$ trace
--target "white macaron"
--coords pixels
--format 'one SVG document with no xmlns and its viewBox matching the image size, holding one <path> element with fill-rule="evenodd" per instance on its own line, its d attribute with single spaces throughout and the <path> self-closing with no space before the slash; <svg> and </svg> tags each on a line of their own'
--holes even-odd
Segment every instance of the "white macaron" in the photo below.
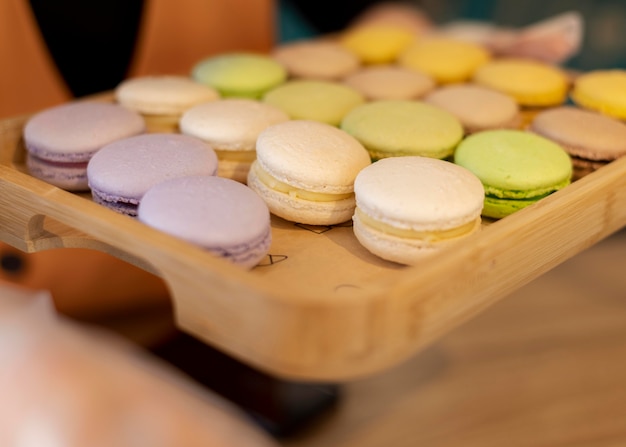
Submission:
<svg viewBox="0 0 626 447">
<path fill-rule="evenodd" d="M 148 128 L 152 131 L 177 131 L 178 122 L 183 113 L 190 108 L 198 104 L 218 99 L 221 95 L 214 89 L 184 76 L 172 75 L 151 75 L 130 78 L 123 81 L 117 86 L 114 92 L 115 98 L 118 103 L 141 114 L 147 122 Z"/>
<path fill-rule="evenodd" d="M 481 214 L 484 198 L 484 188 L 479 179 L 468 170 L 450 162 L 432 158 L 415 156 L 385 158 L 360 171 L 355 181 L 356 210 L 353 218 L 354 232 L 360 243 L 372 253 L 384 259 L 402 264 L 413 265 L 425 257 L 479 230 L 481 226 Z"/>
<path fill-rule="evenodd" d="M 279 108 L 256 100 L 241 98 L 227 98 L 197 105 L 186 111 L 181 118 L 179 125 L 181 133 L 195 137 L 206 142 L 215 150 L 218 157 L 218 176 L 233 179 L 245 184 L 250 166 L 256 157 L 256 141 L 259 133 L 268 126 L 289 120 L 289 116 Z"/>
<path fill-rule="evenodd" d="M 367 151 L 360 142 L 346 132 L 331 125 L 313 120 L 291 120 L 270 126 L 261 132 L 257 140 L 257 158 L 250 170 L 247 182 L 265 201 L 273 214 L 290 221 L 313 225 L 332 225 L 350 220 L 355 209 L 354 181 L 358 173 L 364 168 L 370 165 L 371 161 Z"/>
</svg>

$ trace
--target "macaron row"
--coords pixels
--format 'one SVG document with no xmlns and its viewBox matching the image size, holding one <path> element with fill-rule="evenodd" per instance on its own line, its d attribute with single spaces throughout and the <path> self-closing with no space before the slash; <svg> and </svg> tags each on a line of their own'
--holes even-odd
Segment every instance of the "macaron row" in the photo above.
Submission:
<svg viewBox="0 0 626 447">
<path fill-rule="evenodd" d="M 271 241 L 270 213 L 290 221 L 315 225 L 332 225 L 354 220 L 354 235 L 369 251 L 387 260 L 404 264 L 413 264 L 444 247 L 481 229 L 481 215 L 498 205 L 486 206 L 492 191 L 499 189 L 509 211 L 526 206 L 569 182 L 569 158 L 558 146 L 552 147 L 539 136 L 534 153 L 528 152 L 530 133 L 520 131 L 480 131 L 462 140 L 455 151 L 466 155 L 454 164 L 448 153 L 435 156 L 393 154 L 373 161 L 370 153 L 358 137 L 341 128 L 317 121 L 289 119 L 265 126 L 255 140 L 255 154 L 244 182 L 218 176 L 218 157 L 213 147 L 197 137 L 178 133 L 141 133 L 138 125 L 133 136 L 118 137 L 93 151 L 88 161 L 77 164 L 86 168 L 87 185 L 95 202 L 204 247 L 239 264 L 252 267 L 268 252 Z M 102 134 L 114 111 L 127 113 L 121 105 L 103 103 L 76 102 L 42 112 L 29 120 L 24 131 L 26 146 L 31 149 L 37 140 L 49 143 L 55 138 L 45 138 L 45 133 L 52 130 L 77 141 L 76 134 Z M 554 169 L 559 164 L 566 177 L 542 189 L 532 184 L 524 197 L 519 197 L 521 185 L 508 185 L 518 196 L 508 197 L 504 187 L 488 177 L 488 165 L 500 173 L 504 167 L 520 174 L 517 178 L 528 183 L 528 170 L 519 170 L 524 164 L 536 172 Z M 44 163 L 49 168 L 66 169 L 71 163 Z M 551 150 L 564 156 L 553 162 L 546 157 Z M 405 106 L 434 107 L 418 102 L 406 102 Z M 505 146 L 510 154 L 502 161 L 497 161 Z M 496 153 L 484 155 L 484 147 L 495 147 Z M 107 119 L 88 123 L 94 116 Z M 37 158 L 29 148 L 29 159 Z M 469 146 L 472 137 L 478 143 Z"/>
</svg>

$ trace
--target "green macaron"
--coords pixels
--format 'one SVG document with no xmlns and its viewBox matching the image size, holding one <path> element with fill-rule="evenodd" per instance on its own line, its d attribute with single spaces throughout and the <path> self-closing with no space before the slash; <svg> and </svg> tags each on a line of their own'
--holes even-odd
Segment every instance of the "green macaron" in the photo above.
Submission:
<svg viewBox="0 0 626 447">
<path fill-rule="evenodd" d="M 318 121 L 335 126 L 339 125 L 344 116 L 355 107 L 365 103 L 365 97 L 357 90 L 339 82 L 322 80 L 306 79 L 291 79 L 267 92 L 263 97 L 262 101 L 280 109 L 289 115 L 291 119 Z"/>
<path fill-rule="evenodd" d="M 378 100 L 368 102 L 352 109 L 343 119 L 340 126 L 343 130 L 352 135 L 365 146 L 373 160 L 399 156 L 422 156 L 440 159 L 445 159 L 452 155 L 457 144 L 461 141 L 464 132 L 461 122 L 451 113 L 441 108 L 416 100 Z"/>
<path fill-rule="evenodd" d="M 267 91 L 285 82 L 287 75 L 286 69 L 275 60 L 264 54 L 248 53 L 244 52 L 225 53 L 212 56 L 200 61 L 192 68 L 191 78 L 200 83 L 205 84 L 219 91 L 221 97 L 238 97 L 258 99 Z"/>
<path fill-rule="evenodd" d="M 504 217 L 530 205 L 570 184 L 572 176 L 572 164 L 570 156 L 561 146 L 541 136 L 521 130 L 506 130 L 501 129 L 478 132 L 464 139 L 457 147 L 453 161 L 473 172 L 482 181 L 485 191 L 485 200 L 482 215 L 496 219 Z"/>
</svg>

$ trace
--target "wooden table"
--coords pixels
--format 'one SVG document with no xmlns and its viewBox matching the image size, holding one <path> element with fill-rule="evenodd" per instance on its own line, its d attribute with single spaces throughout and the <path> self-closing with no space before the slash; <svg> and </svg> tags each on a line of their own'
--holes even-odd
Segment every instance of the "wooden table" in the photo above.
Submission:
<svg viewBox="0 0 626 447">
<path fill-rule="evenodd" d="M 480 315 L 450 333 L 409 361 L 386 373 L 346 384 L 338 407 L 309 430 L 283 442 L 287 447 L 384 447 L 445 447 L 503 447 L 551 446 L 601 447 L 626 446 L 626 232 L 622 231 L 582 253 L 515 292 Z"/>
</svg>

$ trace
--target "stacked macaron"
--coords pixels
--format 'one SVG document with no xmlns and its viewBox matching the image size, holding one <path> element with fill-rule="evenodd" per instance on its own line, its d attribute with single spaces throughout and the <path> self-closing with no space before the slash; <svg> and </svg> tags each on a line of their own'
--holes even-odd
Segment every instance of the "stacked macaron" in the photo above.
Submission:
<svg viewBox="0 0 626 447">
<path fill-rule="evenodd" d="M 152 227 L 201 247 L 222 258 L 246 268 L 252 268 L 268 254 L 272 239 L 269 211 L 264 201 L 250 189 L 239 182 L 230 179 L 204 175 L 173 178 L 156 184 L 145 193 L 138 208 L 138 220 Z"/>
<path fill-rule="evenodd" d="M 105 145 L 120 139 L 144 133 L 146 126 L 142 117 L 136 112 L 115 104 L 84 101 L 82 102 L 73 102 L 46 109 L 32 116 L 27 122 L 23 131 L 24 141 L 27 152 L 27 166 L 30 174 L 60 188 L 72 191 L 88 191 L 87 164 L 94 154 Z"/>
<path fill-rule="evenodd" d="M 326 123 L 309 120 L 290 120 L 270 126 L 261 132 L 257 140 L 257 157 L 250 170 L 247 181 L 248 186 L 254 190 L 264 199 L 272 213 L 287 220 L 312 225 L 331 225 L 349 221 L 355 210 L 354 181 L 359 172 L 371 163 L 369 154 L 359 141 L 344 131 Z"/>
</svg>

